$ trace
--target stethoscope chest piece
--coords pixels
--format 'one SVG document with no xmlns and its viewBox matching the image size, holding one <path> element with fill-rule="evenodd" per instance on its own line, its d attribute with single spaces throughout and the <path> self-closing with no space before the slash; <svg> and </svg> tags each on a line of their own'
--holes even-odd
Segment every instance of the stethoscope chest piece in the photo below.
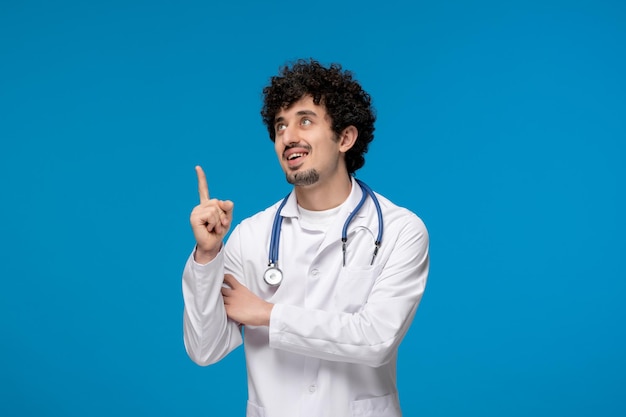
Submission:
<svg viewBox="0 0 626 417">
<path fill-rule="evenodd" d="M 270 266 L 265 272 L 263 277 L 265 282 L 270 286 L 279 286 L 282 281 L 283 277 L 283 273 L 279 268 L 272 264 Z"/>
</svg>

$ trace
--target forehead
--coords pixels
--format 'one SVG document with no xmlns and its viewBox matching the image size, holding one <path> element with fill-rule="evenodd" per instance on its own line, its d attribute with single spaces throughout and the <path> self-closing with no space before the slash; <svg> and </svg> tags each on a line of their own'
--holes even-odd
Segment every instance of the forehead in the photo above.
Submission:
<svg viewBox="0 0 626 417">
<path fill-rule="evenodd" d="M 310 114 L 312 113 L 318 117 L 325 118 L 327 114 L 326 110 L 324 105 L 320 104 L 319 105 L 314 103 L 313 97 L 307 95 L 295 102 L 291 106 L 282 108 L 276 113 L 275 120 L 287 118 L 291 116 L 297 115 L 305 113 Z"/>
</svg>

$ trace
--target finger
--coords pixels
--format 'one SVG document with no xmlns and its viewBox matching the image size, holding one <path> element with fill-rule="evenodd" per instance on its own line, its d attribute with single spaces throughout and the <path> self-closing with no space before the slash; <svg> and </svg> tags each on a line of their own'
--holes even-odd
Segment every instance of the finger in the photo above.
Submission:
<svg viewBox="0 0 626 417">
<path fill-rule="evenodd" d="M 220 210 L 220 222 L 226 229 L 229 225 L 232 218 L 232 213 L 234 206 L 232 202 L 227 200 L 225 201 L 218 201 L 218 206 Z"/>
<path fill-rule="evenodd" d="M 232 214 L 222 211 L 220 215 L 220 224 L 224 229 L 225 231 L 229 229 L 230 223 L 232 219 Z"/>
<path fill-rule="evenodd" d="M 220 209 L 226 213 L 228 213 L 232 211 L 234 207 L 234 203 L 232 201 L 228 200 L 220 200 L 218 202 Z"/>
<path fill-rule="evenodd" d="M 224 283 L 225 283 L 233 289 L 240 284 L 239 283 L 231 274 L 225 274 L 224 279 Z"/>
<path fill-rule="evenodd" d="M 201 203 L 205 203 L 209 201 L 209 193 L 208 186 L 205 174 L 203 170 L 200 166 L 196 166 L 195 169 L 197 174 L 198 184 L 198 191 Z"/>
</svg>

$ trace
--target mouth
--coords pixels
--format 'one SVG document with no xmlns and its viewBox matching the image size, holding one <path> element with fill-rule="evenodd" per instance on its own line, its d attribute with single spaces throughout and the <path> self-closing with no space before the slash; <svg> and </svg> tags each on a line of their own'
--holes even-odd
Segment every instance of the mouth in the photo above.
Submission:
<svg viewBox="0 0 626 417">
<path fill-rule="evenodd" d="M 308 150 L 301 148 L 296 149 L 292 148 L 293 149 L 288 149 L 284 152 L 283 157 L 287 162 L 287 164 L 290 168 L 294 168 L 300 166 L 304 160 L 309 154 Z"/>
</svg>

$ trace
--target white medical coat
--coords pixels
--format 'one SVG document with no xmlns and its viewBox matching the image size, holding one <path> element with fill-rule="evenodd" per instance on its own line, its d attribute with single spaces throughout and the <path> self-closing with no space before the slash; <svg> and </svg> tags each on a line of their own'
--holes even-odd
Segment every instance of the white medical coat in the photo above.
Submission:
<svg viewBox="0 0 626 417">
<path fill-rule="evenodd" d="M 284 276 L 280 287 L 270 287 L 262 280 L 268 261 L 268 251 L 273 220 L 280 202 L 241 222 L 232 232 L 226 244 L 215 259 L 206 265 L 197 264 L 190 255 L 183 272 L 184 324 L 184 343 L 190 359 L 202 366 L 217 362 L 244 342 L 248 377 L 248 394 L 247 417 L 337 417 L 360 416 L 401 417 L 396 381 L 396 360 L 398 347 L 410 325 L 425 288 L 429 265 L 427 231 L 422 221 L 413 213 L 392 203 L 378 194 L 384 221 L 382 244 L 373 265 L 370 264 L 378 231 L 377 212 L 370 197 L 349 225 L 345 268 L 342 265 L 341 232 L 346 218 L 359 202 L 363 192 L 353 179 L 352 192 L 318 247 L 301 247 L 299 236 L 307 232 L 300 224 L 295 193 L 291 194 L 283 209 L 278 262 Z M 243 338 L 239 325 L 226 317 L 221 291 L 224 273 L 230 273 L 255 294 L 274 304 L 269 326 L 245 326 Z"/>
</svg>

